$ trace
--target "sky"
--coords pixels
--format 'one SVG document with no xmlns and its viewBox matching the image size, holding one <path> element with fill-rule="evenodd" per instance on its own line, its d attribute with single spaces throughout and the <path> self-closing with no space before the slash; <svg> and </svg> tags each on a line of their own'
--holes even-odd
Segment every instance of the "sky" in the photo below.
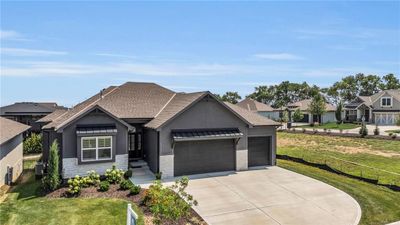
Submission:
<svg viewBox="0 0 400 225">
<path fill-rule="evenodd" d="M 214 93 L 223 93 L 227 91 L 238 91 L 243 97 L 251 93 L 255 86 L 277 84 L 283 81 L 302 82 L 327 87 L 345 76 L 358 73 L 382 75 L 390 73 L 400 76 L 400 1 L 364 2 L 327 1 L 249 2 L 179 2 L 117 2 L 97 1 L 83 2 L 41 2 L 1 1 L 1 43 L 0 106 L 19 101 L 53 101 L 69 107 L 97 93 L 103 88 L 113 85 L 119 85 L 128 81 L 154 82 L 178 92 L 191 92 L 208 90 Z"/>
</svg>

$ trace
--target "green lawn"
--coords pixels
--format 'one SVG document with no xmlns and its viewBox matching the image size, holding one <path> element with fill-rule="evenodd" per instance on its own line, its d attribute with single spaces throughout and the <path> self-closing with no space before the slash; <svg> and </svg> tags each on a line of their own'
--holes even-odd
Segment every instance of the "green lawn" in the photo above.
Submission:
<svg viewBox="0 0 400 225">
<path fill-rule="evenodd" d="M 400 173 L 400 141 L 368 139 L 328 136 L 314 135 L 295 133 L 297 134 L 281 132 L 278 135 L 278 154 L 287 155 L 304 159 L 307 161 L 319 163 L 326 163 L 334 168 L 354 175 L 375 179 L 379 179 L 379 183 L 390 184 L 395 184 L 400 185 L 400 176 L 382 171 L 383 170 L 395 173 Z M 371 169 L 366 167 L 362 167 L 349 163 L 345 163 L 334 158 L 341 159 L 377 169 Z"/>
<path fill-rule="evenodd" d="M 40 182 L 35 180 L 33 171 L 26 172 L 27 180 L 13 189 L 4 202 L 0 204 L 0 224 L 4 225 L 21 224 L 32 224 L 39 225 L 52 224 L 57 225 L 88 224 L 126 224 L 126 209 L 128 202 L 124 200 L 117 199 L 97 198 L 90 199 L 74 198 L 68 198 L 52 199 L 39 196 Z M 143 225 L 143 214 L 136 206 L 134 211 L 139 212 L 139 224 Z M 31 163 L 27 163 L 24 165 L 31 165 Z"/>
<path fill-rule="evenodd" d="M 395 133 L 400 134 L 400 129 L 396 130 L 388 130 L 384 132 L 391 133 Z"/>
<path fill-rule="evenodd" d="M 400 192 L 391 191 L 390 189 L 349 178 L 325 171 L 317 168 L 289 161 L 282 160 L 278 160 L 278 165 L 283 168 L 317 179 L 344 191 L 352 196 L 360 204 L 362 211 L 361 225 L 382 225 L 400 220 Z"/>
<path fill-rule="evenodd" d="M 325 123 L 318 126 L 314 126 L 308 125 L 299 126 L 297 127 L 304 128 L 308 128 L 325 129 L 332 129 L 330 130 L 337 129 L 341 129 L 345 130 L 348 129 L 352 129 L 360 127 L 361 126 L 356 124 L 350 123 L 337 124 L 336 122 L 328 122 L 330 123 Z"/>
</svg>

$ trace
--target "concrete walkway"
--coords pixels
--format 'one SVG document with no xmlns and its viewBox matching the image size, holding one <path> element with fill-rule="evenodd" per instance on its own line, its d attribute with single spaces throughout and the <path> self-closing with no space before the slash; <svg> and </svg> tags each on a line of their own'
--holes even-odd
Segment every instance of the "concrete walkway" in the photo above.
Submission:
<svg viewBox="0 0 400 225">
<path fill-rule="evenodd" d="M 357 202 L 347 194 L 327 184 L 305 176 L 275 166 L 240 172 L 231 172 L 213 173 L 190 176 L 188 191 L 200 204 L 194 208 L 210 225 L 240 225 L 249 224 L 256 225 L 260 224 L 271 225 L 358 225 L 361 215 L 361 209 Z M 144 181 L 149 179 L 140 178 L 144 187 L 148 185 Z M 166 185 L 170 184 L 171 180 L 166 180 Z"/>
</svg>

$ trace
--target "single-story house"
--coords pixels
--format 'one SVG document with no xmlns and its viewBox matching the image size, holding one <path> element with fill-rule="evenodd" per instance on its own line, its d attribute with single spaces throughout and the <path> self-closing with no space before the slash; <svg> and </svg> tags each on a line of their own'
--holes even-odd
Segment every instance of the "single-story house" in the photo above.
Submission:
<svg viewBox="0 0 400 225">
<path fill-rule="evenodd" d="M 64 107 L 60 106 L 53 102 L 18 102 L 13 104 L 1 107 L 0 108 L 0 116 L 31 126 L 30 131 L 36 132 L 40 132 L 41 130 L 40 124 L 36 123 L 36 121 L 45 116 L 59 109 L 67 109 Z"/>
<path fill-rule="evenodd" d="M 369 123 L 373 123 L 381 125 L 394 125 L 399 118 L 400 114 L 400 90 L 395 89 L 381 91 L 371 96 L 359 96 L 353 101 L 349 103 L 344 105 L 344 120 L 347 122 L 360 122 L 363 120 Z"/>
<path fill-rule="evenodd" d="M 44 150 L 44 158 L 46 162 L 50 144 L 56 139 L 60 144 L 60 148 L 62 175 L 65 179 L 77 175 L 85 175 L 88 170 L 95 170 L 101 174 L 114 164 L 121 169 L 128 169 L 130 161 L 144 160 L 152 172 L 162 172 L 163 177 L 167 177 L 220 171 L 245 170 L 253 166 L 275 165 L 276 145 L 276 129 L 280 124 L 232 104 L 219 101 L 214 95 L 207 91 L 203 92 L 187 93 L 175 92 L 153 83 L 144 83 L 128 82 L 120 86 L 110 86 L 62 114 L 57 116 L 50 122 L 43 126 Z"/>
<path fill-rule="evenodd" d="M 314 115 L 310 112 L 309 107 L 310 103 L 311 105 L 312 99 L 306 99 L 304 100 L 299 101 L 289 104 L 288 104 L 287 108 L 292 114 L 295 110 L 299 109 L 303 114 L 303 119 L 300 121 L 293 121 L 296 122 L 312 123 L 315 122 L 322 123 L 335 122 L 336 118 L 335 114 L 336 108 L 334 105 L 327 103 L 325 104 L 325 108 L 326 112 L 320 117 L 318 115 Z"/>
<path fill-rule="evenodd" d="M 259 102 L 256 100 L 249 98 L 247 98 L 237 103 L 236 105 L 243 108 L 248 110 L 259 114 L 270 119 L 277 121 L 280 119 L 280 110 L 278 109 L 273 108 L 269 105 L 264 103 Z"/>
<path fill-rule="evenodd" d="M 0 118 L 0 186 L 14 182 L 18 179 L 23 170 L 23 138 L 22 134 L 30 128 L 29 126 L 1 117 Z"/>
</svg>

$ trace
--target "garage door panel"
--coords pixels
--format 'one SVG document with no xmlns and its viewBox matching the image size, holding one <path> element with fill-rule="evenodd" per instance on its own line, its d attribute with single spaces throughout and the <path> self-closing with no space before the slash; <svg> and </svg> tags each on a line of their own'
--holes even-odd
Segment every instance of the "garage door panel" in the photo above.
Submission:
<svg viewBox="0 0 400 225">
<path fill-rule="evenodd" d="M 232 139 L 225 139 L 223 140 L 192 141 L 183 142 L 179 142 L 175 144 L 174 153 L 174 172 L 175 176 L 194 174 L 212 172 L 234 170 L 235 168 L 235 152 L 234 143 Z"/>
<path fill-rule="evenodd" d="M 249 137 L 248 140 L 248 165 L 249 167 L 254 166 L 259 166 L 270 165 L 271 163 L 271 137 Z"/>
</svg>

